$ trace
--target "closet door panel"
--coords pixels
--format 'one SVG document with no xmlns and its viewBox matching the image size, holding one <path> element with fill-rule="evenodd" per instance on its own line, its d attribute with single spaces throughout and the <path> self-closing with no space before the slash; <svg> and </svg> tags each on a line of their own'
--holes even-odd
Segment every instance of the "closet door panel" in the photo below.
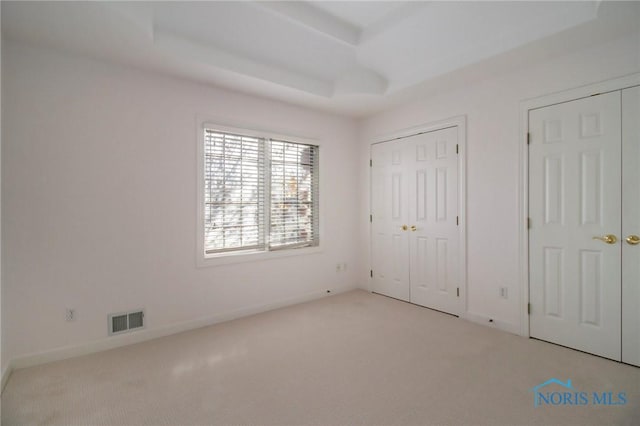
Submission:
<svg viewBox="0 0 640 426">
<path fill-rule="evenodd" d="M 532 226 L 529 231 L 530 289 L 531 314 L 530 319 L 530 333 L 533 337 L 618 360 L 621 356 L 620 318 L 621 282 L 621 165 L 620 92 L 614 92 L 532 110 L 529 114 L 530 143 L 529 148 L 529 214 Z"/>
<path fill-rule="evenodd" d="M 409 271 L 409 249 L 408 232 L 402 228 L 408 221 L 408 177 L 405 164 L 407 159 L 403 144 L 399 142 L 391 142 L 372 145 L 371 152 L 372 165 L 371 170 L 371 202 L 372 224 L 371 230 L 372 250 L 373 291 L 385 295 L 409 302 L 410 296 Z"/>
<path fill-rule="evenodd" d="M 458 205 L 458 157 L 456 152 L 457 136 L 457 128 L 453 127 L 414 136 L 407 139 L 410 143 L 409 151 L 413 156 L 410 169 L 411 178 L 409 183 L 410 201 L 409 221 L 411 226 L 410 231 L 410 259 L 411 302 L 431 308 L 454 314 L 459 315 L 459 299 L 457 295 L 459 274 L 458 233 L 457 223 Z"/>
</svg>

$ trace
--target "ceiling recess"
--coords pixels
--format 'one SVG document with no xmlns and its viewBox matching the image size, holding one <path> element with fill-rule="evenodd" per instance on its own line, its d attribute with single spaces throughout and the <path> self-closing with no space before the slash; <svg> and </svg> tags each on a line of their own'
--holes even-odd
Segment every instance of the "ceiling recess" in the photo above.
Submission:
<svg viewBox="0 0 640 426">
<path fill-rule="evenodd" d="M 572 40 L 566 49 L 576 49 L 602 40 L 638 30 L 639 2 L 424 2 L 406 1 L 384 2 L 325 2 L 319 1 L 271 2 L 10 2 L 2 1 L 2 32 L 6 39 L 53 47 L 114 62 L 129 64 L 194 80 L 354 116 L 363 116 L 384 108 L 400 97 L 419 96 L 418 88 L 452 72 L 476 67 L 476 74 L 487 68 L 488 61 L 540 42 L 555 46 L 562 37 Z M 571 31 L 583 31 L 587 37 L 571 36 Z M 542 59 L 545 49 L 532 49 Z"/>
</svg>

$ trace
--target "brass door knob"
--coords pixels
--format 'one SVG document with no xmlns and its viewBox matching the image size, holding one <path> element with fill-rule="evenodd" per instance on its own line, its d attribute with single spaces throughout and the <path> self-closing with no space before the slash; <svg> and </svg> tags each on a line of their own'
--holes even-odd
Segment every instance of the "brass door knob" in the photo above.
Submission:
<svg viewBox="0 0 640 426">
<path fill-rule="evenodd" d="M 418 228 L 414 225 L 413 225 L 410 227 L 411 231 L 416 231 L 417 229 Z"/>
<path fill-rule="evenodd" d="M 625 239 L 627 243 L 631 245 L 635 245 L 640 244 L 640 237 L 636 235 L 630 235 L 625 238 Z"/>
<path fill-rule="evenodd" d="M 407 231 L 408 230 L 408 226 L 406 225 L 402 225 L 401 228 L 403 231 Z"/>
<path fill-rule="evenodd" d="M 608 234 L 604 236 L 594 236 L 593 239 L 596 240 L 596 239 L 604 242 L 608 244 L 614 244 L 617 242 L 617 238 L 616 236 L 611 234 Z"/>
</svg>

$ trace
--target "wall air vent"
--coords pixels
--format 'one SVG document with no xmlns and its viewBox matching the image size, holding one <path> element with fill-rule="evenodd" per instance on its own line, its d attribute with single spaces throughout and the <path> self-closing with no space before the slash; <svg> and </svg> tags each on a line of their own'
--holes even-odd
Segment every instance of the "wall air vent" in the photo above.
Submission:
<svg viewBox="0 0 640 426">
<path fill-rule="evenodd" d="M 136 311 L 126 312 L 122 313 L 110 314 L 108 318 L 109 335 L 119 334 L 138 329 L 144 328 L 144 310 L 138 310 Z"/>
</svg>

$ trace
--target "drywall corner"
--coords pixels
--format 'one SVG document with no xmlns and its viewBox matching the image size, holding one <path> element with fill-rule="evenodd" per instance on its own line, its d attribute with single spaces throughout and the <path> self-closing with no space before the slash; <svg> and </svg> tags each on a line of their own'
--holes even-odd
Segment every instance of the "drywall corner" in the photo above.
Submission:
<svg viewBox="0 0 640 426">
<path fill-rule="evenodd" d="M 11 375 L 13 370 L 11 362 L 8 362 L 6 367 L 2 369 L 2 371 L 0 381 L 0 395 L 3 393 L 7 383 Z"/>
</svg>

